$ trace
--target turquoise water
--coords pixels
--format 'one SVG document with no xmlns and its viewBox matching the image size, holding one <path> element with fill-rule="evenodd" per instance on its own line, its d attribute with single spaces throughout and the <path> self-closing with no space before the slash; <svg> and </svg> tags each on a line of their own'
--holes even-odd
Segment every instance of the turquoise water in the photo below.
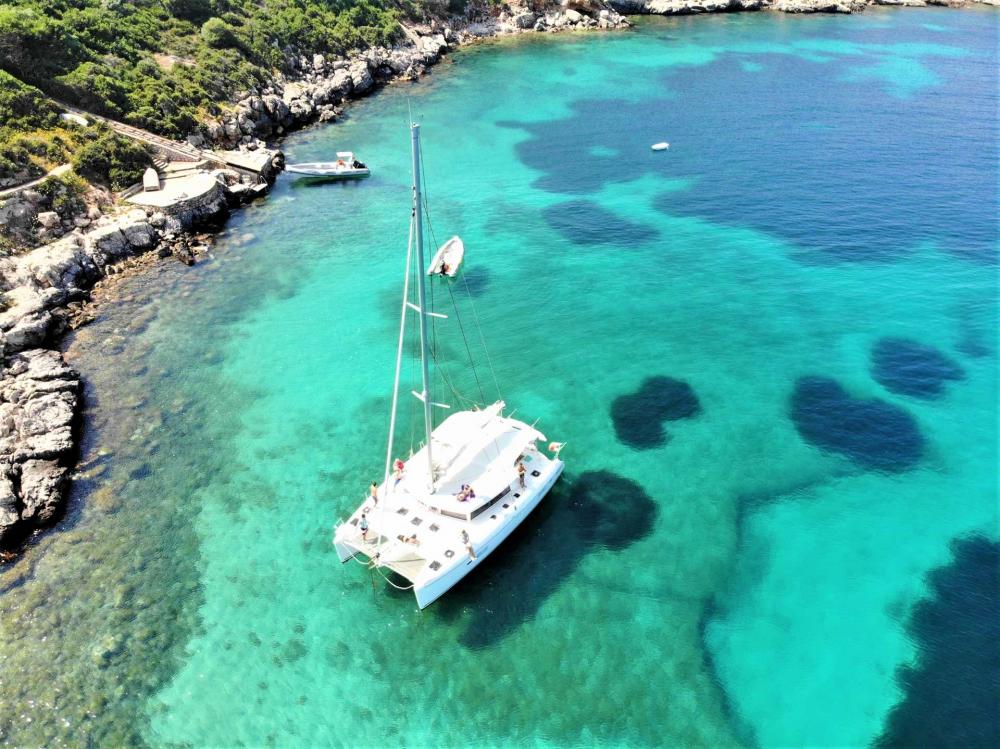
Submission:
<svg viewBox="0 0 1000 749">
<path fill-rule="evenodd" d="M 234 216 L 209 259 L 190 270 L 170 262 L 120 288 L 125 300 L 75 336 L 68 354 L 88 378 L 88 436 L 72 512 L 0 580 L 0 730 L 10 745 L 295 746 L 855 746 L 894 742 L 920 696 L 945 691 L 952 641 L 934 642 L 918 612 L 937 604 L 995 646 L 993 618 L 967 611 L 929 581 L 968 547 L 987 560 L 997 541 L 997 13 L 900 10 L 843 18 L 752 15 L 645 21 L 629 33 L 521 40 L 463 50 L 418 84 L 391 87 L 353 109 L 345 122 L 295 135 L 285 143 L 290 161 L 307 161 L 349 146 L 374 168 L 371 179 L 352 185 L 309 185 L 284 174 L 268 199 Z M 426 612 L 357 565 L 340 566 L 329 544 L 333 522 L 354 506 L 383 459 L 408 213 L 408 107 L 421 123 L 433 233 L 438 240 L 460 233 L 468 247 L 466 278 L 505 400 L 566 448 L 567 473 L 543 506 L 477 573 Z M 460 392 L 476 392 L 450 321 L 437 324 L 441 357 Z M 1000 690 L 988 662 L 962 652 L 971 669 L 984 669 L 979 706 Z M 962 723 L 989 722 L 981 709 Z M 414 425 L 403 413 L 403 443 Z"/>
</svg>

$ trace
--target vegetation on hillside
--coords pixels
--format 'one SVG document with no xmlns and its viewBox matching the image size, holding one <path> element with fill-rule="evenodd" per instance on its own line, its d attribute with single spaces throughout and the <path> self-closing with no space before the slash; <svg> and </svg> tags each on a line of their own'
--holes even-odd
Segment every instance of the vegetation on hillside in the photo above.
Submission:
<svg viewBox="0 0 1000 749">
<path fill-rule="evenodd" d="M 0 0 L 0 178 L 25 172 L 35 176 L 75 151 L 72 129 L 59 130 L 58 110 L 47 96 L 169 136 L 181 137 L 195 130 L 198 122 L 225 102 L 266 81 L 276 70 L 284 70 L 297 58 L 318 53 L 336 55 L 378 44 L 391 44 L 400 37 L 399 19 L 428 8 L 427 0 L 329 0 Z M 104 177 L 114 183 L 124 177 L 106 172 Z"/>
<path fill-rule="evenodd" d="M 257 84 L 301 54 L 338 53 L 370 45 L 390 43 L 398 37 L 400 8 L 387 6 L 389 0 L 129 0 L 0 0 L 0 69 L 50 95 L 157 132 L 177 136 L 190 132 L 203 112 Z"/>
</svg>

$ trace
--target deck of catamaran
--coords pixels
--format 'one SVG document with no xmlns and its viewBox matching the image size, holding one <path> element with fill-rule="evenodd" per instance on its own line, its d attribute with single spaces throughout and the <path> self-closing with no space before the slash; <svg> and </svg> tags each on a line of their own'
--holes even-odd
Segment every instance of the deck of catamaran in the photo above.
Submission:
<svg viewBox="0 0 1000 749">
<path fill-rule="evenodd" d="M 425 446 L 410 458 L 401 472 L 379 485 L 376 497 L 369 497 L 336 532 L 335 545 L 342 560 L 361 554 L 379 568 L 387 568 L 411 583 L 421 608 L 433 601 L 493 550 L 541 500 L 563 470 L 563 461 L 546 456 L 535 443 L 546 438 L 532 426 L 502 415 L 503 402 L 498 402 L 483 410 L 455 412 L 433 431 L 432 442 L 435 470 L 434 490 L 430 489 Z M 459 498 L 464 485 L 470 485 L 476 496 L 464 501 Z M 517 462 L 524 462 L 524 487 L 518 472 Z M 367 533 L 362 533 L 362 516 L 367 520 Z"/>
</svg>

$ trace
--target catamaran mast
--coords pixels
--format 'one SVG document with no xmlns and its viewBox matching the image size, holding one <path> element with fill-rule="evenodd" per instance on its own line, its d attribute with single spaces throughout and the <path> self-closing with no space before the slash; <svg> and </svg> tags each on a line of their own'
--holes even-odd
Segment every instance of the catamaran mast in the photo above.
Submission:
<svg viewBox="0 0 1000 749">
<path fill-rule="evenodd" d="M 426 294 L 424 272 L 425 265 L 422 236 L 422 219 L 421 215 L 419 125 L 411 122 L 412 159 L 413 169 L 413 218 L 418 289 L 422 377 L 422 392 L 419 400 L 423 401 L 429 485 L 433 492 L 435 478 L 432 454 L 431 438 L 433 427 L 432 422 L 429 365 L 429 346 L 427 326 Z"/>
</svg>

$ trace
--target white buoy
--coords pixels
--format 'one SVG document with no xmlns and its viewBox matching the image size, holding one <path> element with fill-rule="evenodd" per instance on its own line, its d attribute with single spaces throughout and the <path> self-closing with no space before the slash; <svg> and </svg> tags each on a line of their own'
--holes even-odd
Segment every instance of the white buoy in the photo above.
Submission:
<svg viewBox="0 0 1000 749">
<path fill-rule="evenodd" d="M 669 149 L 669 143 L 665 142 L 661 142 L 652 145 L 652 151 L 661 151 Z"/>
</svg>

